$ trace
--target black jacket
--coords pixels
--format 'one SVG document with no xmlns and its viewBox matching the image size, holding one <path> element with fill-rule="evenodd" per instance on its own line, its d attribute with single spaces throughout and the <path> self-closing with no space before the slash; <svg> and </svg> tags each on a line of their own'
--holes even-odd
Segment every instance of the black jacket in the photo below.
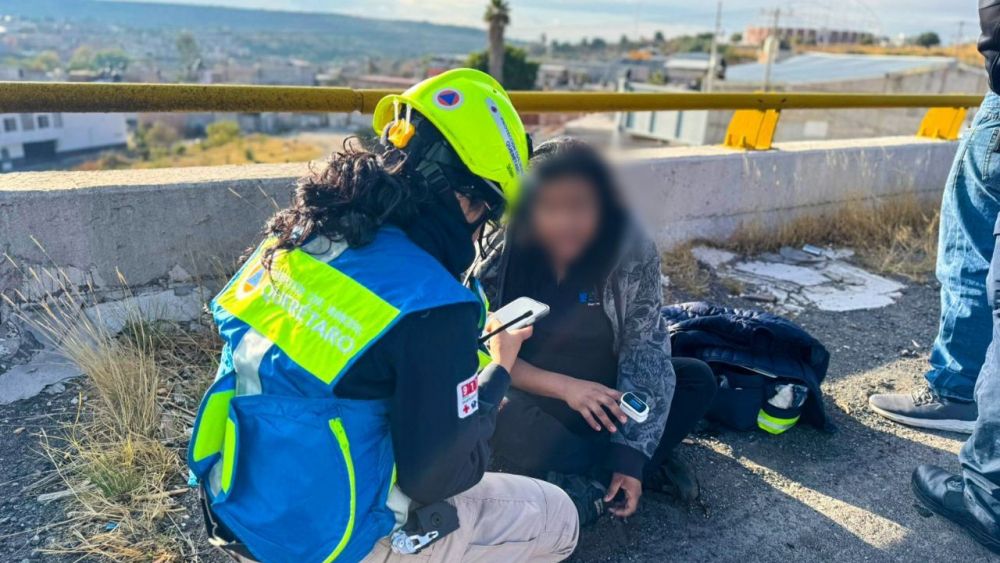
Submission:
<svg viewBox="0 0 1000 563">
<path fill-rule="evenodd" d="M 406 316 L 361 355 L 342 377 L 335 389 L 337 396 L 352 399 L 391 399 L 390 424 L 399 487 L 409 497 L 423 504 L 430 504 L 466 491 L 480 481 L 490 462 L 491 453 L 488 441 L 494 432 L 497 408 L 510 385 L 510 376 L 503 367 L 492 363 L 479 376 L 478 411 L 469 416 L 460 417 L 460 384 L 474 375 L 478 366 L 479 305 L 464 303 L 432 309 Z M 470 230 L 453 195 L 448 191 L 444 196 L 428 205 L 418 220 L 404 228 L 410 239 L 436 259 L 457 278 L 471 263 L 475 255 Z"/>
<path fill-rule="evenodd" d="M 1000 71 L 997 67 L 1000 56 L 1000 0 L 979 0 L 979 16 L 982 33 L 978 43 L 978 49 L 985 59 L 990 87 L 993 92 L 1000 93 Z"/>
<path fill-rule="evenodd" d="M 802 410 L 802 419 L 819 428 L 830 431 L 835 430 L 825 415 L 820 385 L 825 377 L 829 365 L 830 355 L 824 346 L 795 323 L 773 314 L 757 310 L 724 308 L 700 302 L 664 307 L 663 314 L 669 327 L 674 353 L 680 357 L 693 357 L 711 364 L 728 364 L 777 375 L 784 378 L 797 380 L 810 389 L 810 394 Z"/>
</svg>

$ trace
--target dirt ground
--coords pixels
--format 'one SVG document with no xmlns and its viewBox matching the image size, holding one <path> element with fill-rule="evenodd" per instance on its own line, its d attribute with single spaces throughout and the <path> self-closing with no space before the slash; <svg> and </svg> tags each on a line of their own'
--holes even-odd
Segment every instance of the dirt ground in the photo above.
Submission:
<svg viewBox="0 0 1000 563">
<path fill-rule="evenodd" d="M 702 497 L 696 506 L 682 506 L 672 500 L 647 494 L 639 513 L 627 522 L 604 521 L 583 533 L 574 561 L 676 561 L 681 562 L 832 561 L 837 563 L 867 561 L 1000 561 L 938 517 L 923 517 L 915 508 L 909 485 L 910 473 L 917 463 L 934 463 L 957 470 L 957 454 L 964 437 L 959 435 L 918 432 L 881 420 L 866 409 L 867 396 L 876 391 L 907 390 L 919 383 L 935 328 L 938 306 L 935 286 L 910 284 L 899 303 L 885 309 L 844 313 L 806 311 L 797 320 L 828 346 L 834 358 L 824 386 L 828 410 L 840 431 L 832 435 L 802 426 L 778 437 L 755 433 L 738 433 L 707 428 L 681 446 L 680 454 L 695 467 L 702 485 Z M 37 433 L 71 419 L 80 387 L 72 382 L 62 391 L 0 407 L 0 562 L 77 560 L 41 553 L 60 530 L 45 528 L 68 517 L 59 502 L 39 504 L 37 495 L 60 488 L 51 478 L 52 467 L 39 453 Z M 200 541 L 200 516 L 192 511 L 184 526 Z M 193 509 L 194 494 L 187 494 L 184 503 Z M 718 298 L 732 304 L 751 305 L 734 299 Z M 209 561 L 221 561 L 217 556 L 206 554 Z"/>
</svg>

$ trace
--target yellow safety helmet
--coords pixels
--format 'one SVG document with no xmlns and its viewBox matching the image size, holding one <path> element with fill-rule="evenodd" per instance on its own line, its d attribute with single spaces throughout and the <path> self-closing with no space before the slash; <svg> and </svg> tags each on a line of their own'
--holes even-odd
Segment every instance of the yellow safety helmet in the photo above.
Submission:
<svg viewBox="0 0 1000 563">
<path fill-rule="evenodd" d="M 405 148 L 415 131 L 408 118 L 409 110 L 416 110 L 439 131 L 464 164 L 473 174 L 486 180 L 511 207 L 519 199 L 521 176 L 526 172 L 530 155 L 529 141 L 522 122 L 508 95 L 499 83 L 486 73 L 474 69 L 462 68 L 448 71 L 420 82 L 399 95 L 390 95 L 379 101 L 374 113 L 373 124 L 375 131 L 398 148 Z"/>
</svg>

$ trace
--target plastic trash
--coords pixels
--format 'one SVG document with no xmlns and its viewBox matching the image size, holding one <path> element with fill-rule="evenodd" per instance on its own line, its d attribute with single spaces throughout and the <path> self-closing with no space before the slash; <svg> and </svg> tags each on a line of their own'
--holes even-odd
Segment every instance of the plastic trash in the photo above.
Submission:
<svg viewBox="0 0 1000 563">
<path fill-rule="evenodd" d="M 775 386 L 775 393 L 768 399 L 768 403 L 776 408 L 783 409 L 796 409 L 802 407 L 808 396 L 808 388 L 802 385 L 794 384 L 783 384 Z"/>
</svg>

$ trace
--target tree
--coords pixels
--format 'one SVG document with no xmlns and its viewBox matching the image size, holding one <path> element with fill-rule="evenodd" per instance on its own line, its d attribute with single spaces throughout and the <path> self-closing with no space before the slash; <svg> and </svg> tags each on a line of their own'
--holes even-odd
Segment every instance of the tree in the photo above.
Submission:
<svg viewBox="0 0 1000 563">
<path fill-rule="evenodd" d="M 608 46 L 605 40 L 599 37 L 595 37 L 590 44 L 591 49 L 595 50 L 602 51 Z"/>
<path fill-rule="evenodd" d="M 743 34 L 739 32 L 732 33 L 729 39 L 730 43 L 734 44 L 738 44 L 742 42 L 743 38 Z"/>
<path fill-rule="evenodd" d="M 50 72 L 58 68 L 61 64 L 61 60 L 58 54 L 54 51 L 43 51 L 25 63 L 24 67 L 29 70 L 46 72 Z"/>
<path fill-rule="evenodd" d="M 202 144 L 208 148 L 222 146 L 227 144 L 237 139 L 241 136 L 241 131 L 238 123 L 234 121 L 220 121 L 209 124 L 206 128 L 206 139 Z"/>
<path fill-rule="evenodd" d="M 179 35 L 176 42 L 176 46 L 179 58 L 182 68 L 182 77 L 188 81 L 192 81 L 196 78 L 197 66 L 201 59 L 201 54 L 200 49 L 193 35 L 189 32 L 184 32 Z"/>
<path fill-rule="evenodd" d="M 655 32 L 653 40 L 655 45 L 662 45 L 666 40 L 664 35 L 663 32 L 659 30 Z"/>
<path fill-rule="evenodd" d="M 86 45 L 82 45 L 73 52 L 68 65 L 69 70 L 88 70 L 93 68 L 94 53 L 92 48 Z"/>
<path fill-rule="evenodd" d="M 115 70 L 125 70 L 130 62 L 130 58 L 125 52 L 120 49 L 108 49 L 97 52 L 93 55 L 92 62 L 92 67 L 96 70 L 112 69 Z"/>
<path fill-rule="evenodd" d="M 930 31 L 919 34 L 914 40 L 914 44 L 927 48 L 934 47 L 940 45 L 941 41 L 939 36 L 936 32 Z"/>
<path fill-rule="evenodd" d="M 505 27 L 510 24 L 510 13 L 509 4 L 504 0 L 490 0 L 483 18 L 488 24 L 488 46 L 489 72 L 500 84 L 505 84 L 503 71 L 506 65 L 504 59 L 506 52 L 504 40 Z"/>
<path fill-rule="evenodd" d="M 503 74 L 505 78 L 504 86 L 511 90 L 529 90 L 534 88 L 539 67 L 539 63 L 528 60 L 526 51 L 517 47 L 505 46 Z M 466 63 L 468 67 L 486 71 L 489 59 L 487 51 L 471 53 Z"/>
</svg>

